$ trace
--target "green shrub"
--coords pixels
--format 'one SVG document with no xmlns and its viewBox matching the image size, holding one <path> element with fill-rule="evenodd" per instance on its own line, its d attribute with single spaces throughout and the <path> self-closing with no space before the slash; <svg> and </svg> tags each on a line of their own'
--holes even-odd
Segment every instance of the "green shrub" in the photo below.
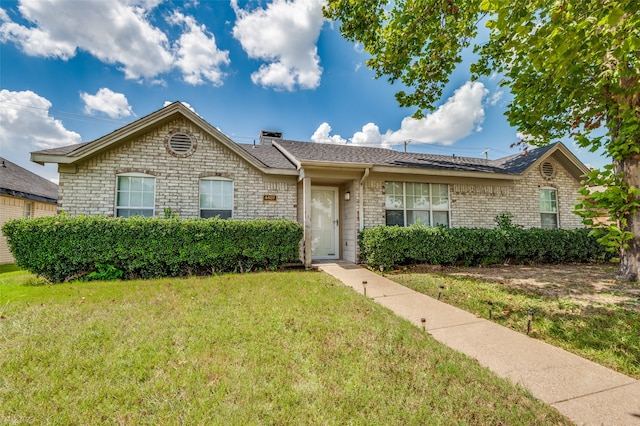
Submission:
<svg viewBox="0 0 640 426">
<path fill-rule="evenodd" d="M 472 266 L 505 263 L 529 264 L 552 263 L 577 263 L 607 261 L 612 257 L 587 229 L 564 230 L 558 229 L 548 230 L 535 228 L 523 229 L 516 226 L 510 226 L 497 229 L 484 229 L 429 227 L 420 224 L 407 227 L 394 227 L 381 226 L 364 230 L 358 235 L 362 259 L 371 266 L 388 268 L 397 265 L 423 263 L 438 265 L 458 264 Z"/>
<path fill-rule="evenodd" d="M 299 261 L 299 243 L 302 237 L 302 227 L 295 222 L 284 220 L 258 220 L 182 219 L 171 217 L 165 219 L 136 217 L 128 219 L 93 216 L 60 216 L 31 219 L 18 219 L 7 222 L 2 229 L 18 266 L 55 282 L 85 277 L 89 279 L 118 279 L 121 271 L 122 278 L 143 278 L 264 269 L 273 269 L 282 264 Z"/>
</svg>

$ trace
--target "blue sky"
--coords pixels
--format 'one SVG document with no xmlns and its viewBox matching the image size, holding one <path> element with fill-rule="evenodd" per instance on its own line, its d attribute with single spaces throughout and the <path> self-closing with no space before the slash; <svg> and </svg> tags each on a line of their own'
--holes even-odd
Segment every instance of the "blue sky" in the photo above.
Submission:
<svg viewBox="0 0 640 426">
<path fill-rule="evenodd" d="M 420 121 L 409 118 L 415 110 L 398 107 L 393 94 L 402 87 L 390 85 L 384 78 L 376 80 L 364 63 L 369 56 L 357 46 L 341 38 L 337 25 L 323 19 L 321 9 L 324 0 L 266 1 L 214 0 L 184 1 L 141 0 L 1 0 L 0 5 L 0 156 L 54 181 L 58 175 L 53 165 L 42 167 L 29 161 L 29 152 L 93 140 L 177 100 L 187 103 L 202 117 L 237 142 L 252 143 L 263 129 L 282 131 L 286 139 L 387 147 L 401 151 L 408 139 L 408 151 L 460 156 L 483 157 L 486 149 L 491 160 L 519 152 L 509 146 L 518 140 L 517 130 L 509 126 L 504 115 L 510 94 L 498 86 L 496 77 L 470 83 L 466 63 L 453 74 L 437 109 Z M 569 141 L 564 141 L 582 162 L 597 168 L 610 162 L 605 157 L 579 149 Z"/>
</svg>

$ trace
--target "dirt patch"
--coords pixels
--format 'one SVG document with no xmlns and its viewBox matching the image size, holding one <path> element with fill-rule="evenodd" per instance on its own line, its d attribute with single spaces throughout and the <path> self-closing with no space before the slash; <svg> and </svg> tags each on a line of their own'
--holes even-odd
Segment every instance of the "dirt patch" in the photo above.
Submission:
<svg viewBox="0 0 640 426">
<path fill-rule="evenodd" d="M 521 289 L 548 297 L 568 297 L 584 304 L 595 303 L 604 303 L 620 305 L 640 312 L 640 284 L 615 280 L 616 265 L 569 264 L 571 265 L 543 265 L 539 266 L 505 265 L 486 267 L 440 267 L 428 265 L 418 265 L 409 268 L 411 272 L 424 272 L 435 273 L 457 277 L 465 277 L 499 283 L 508 286 Z"/>
</svg>

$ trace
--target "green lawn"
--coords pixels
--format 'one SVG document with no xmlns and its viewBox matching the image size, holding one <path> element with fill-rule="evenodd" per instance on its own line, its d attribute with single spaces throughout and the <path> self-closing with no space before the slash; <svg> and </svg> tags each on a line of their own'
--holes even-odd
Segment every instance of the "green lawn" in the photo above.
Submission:
<svg viewBox="0 0 640 426">
<path fill-rule="evenodd" d="M 6 271 L 0 274 L 0 424 L 373 424 L 468 425 L 571 424 L 563 416 L 467 358 L 444 347 L 417 328 L 323 274 L 315 272 L 262 273 L 201 278 L 77 283 L 46 285 L 27 273 Z"/>
<path fill-rule="evenodd" d="M 528 313 L 531 309 L 534 313 L 529 335 L 635 378 L 640 380 L 640 313 L 631 309 L 626 309 L 612 304 L 596 303 L 585 305 L 566 297 L 556 298 L 546 297 L 531 290 L 522 290 L 484 281 L 426 273 L 422 274 L 411 273 L 388 276 L 403 285 L 436 298 L 441 291 L 441 301 L 487 318 L 489 317 L 489 301 L 492 302 L 491 312 L 492 320 L 500 324 L 523 333 L 527 333 Z"/>
</svg>

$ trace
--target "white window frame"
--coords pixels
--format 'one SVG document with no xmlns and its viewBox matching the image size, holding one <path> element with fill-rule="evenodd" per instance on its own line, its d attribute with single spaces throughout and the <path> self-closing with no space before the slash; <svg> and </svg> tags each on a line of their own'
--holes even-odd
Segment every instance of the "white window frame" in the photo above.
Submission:
<svg viewBox="0 0 640 426">
<path fill-rule="evenodd" d="M 559 215 L 558 202 L 558 190 L 553 187 L 543 187 L 539 189 L 538 200 L 539 198 L 540 222 L 540 227 L 544 229 L 559 229 L 560 227 Z M 555 195 L 553 199 L 548 200 L 555 204 L 555 211 L 549 211 L 545 210 L 546 205 L 543 205 L 543 195 L 547 191 L 551 191 Z M 555 215 L 555 227 L 544 226 L 543 215 Z"/>
<path fill-rule="evenodd" d="M 429 216 L 429 223 L 424 225 L 430 226 L 434 226 L 434 213 L 443 212 L 447 212 L 447 224 L 443 224 L 447 227 L 451 227 L 451 213 L 450 192 L 450 188 L 449 184 L 415 182 L 385 181 L 385 225 L 387 222 L 388 211 L 402 211 L 403 215 L 403 224 L 398 226 L 409 226 L 407 211 L 421 211 L 428 212 Z M 429 185 L 429 194 L 428 207 L 423 209 L 417 208 L 407 208 L 407 184 L 412 184 Z M 402 185 L 402 206 L 399 208 L 387 205 L 387 196 L 386 191 L 390 184 L 398 184 Z M 438 208 L 434 208 L 434 197 L 433 188 L 440 185 L 446 187 L 447 193 L 447 209 Z M 386 225 L 389 226 L 397 226 L 395 225 Z"/>
<path fill-rule="evenodd" d="M 198 200 L 199 210 L 199 216 L 202 218 L 206 218 L 215 217 L 219 215 L 203 216 L 203 212 L 208 211 L 216 212 L 229 211 L 229 215 L 226 217 L 220 216 L 220 217 L 224 219 L 229 218 L 234 218 L 234 196 L 235 190 L 234 181 L 231 179 L 220 177 L 205 177 L 198 180 L 198 192 L 199 196 Z M 225 204 L 225 200 L 221 200 L 222 202 L 221 204 L 223 208 L 215 208 L 203 207 L 203 201 L 202 182 L 206 182 L 205 181 L 209 182 L 213 181 L 220 182 L 229 182 L 231 186 L 230 187 L 230 199 L 230 203 Z"/>
<path fill-rule="evenodd" d="M 131 217 L 139 214 L 130 215 L 130 214 L 125 216 L 120 214 L 120 210 L 136 210 L 148 212 L 151 214 L 142 214 L 142 216 L 151 217 L 155 216 L 156 186 L 156 181 L 155 176 L 142 173 L 124 173 L 116 175 L 116 187 L 114 216 L 119 217 Z M 120 179 L 125 177 L 134 177 L 152 179 L 153 181 L 153 199 L 151 207 L 140 205 L 139 206 L 123 205 L 119 205 L 120 193 L 126 191 L 121 191 L 120 186 Z M 145 191 L 141 191 L 143 200 Z"/>
<path fill-rule="evenodd" d="M 25 200 L 23 206 L 23 217 L 29 219 L 33 217 L 34 206 L 34 202 Z"/>
</svg>

